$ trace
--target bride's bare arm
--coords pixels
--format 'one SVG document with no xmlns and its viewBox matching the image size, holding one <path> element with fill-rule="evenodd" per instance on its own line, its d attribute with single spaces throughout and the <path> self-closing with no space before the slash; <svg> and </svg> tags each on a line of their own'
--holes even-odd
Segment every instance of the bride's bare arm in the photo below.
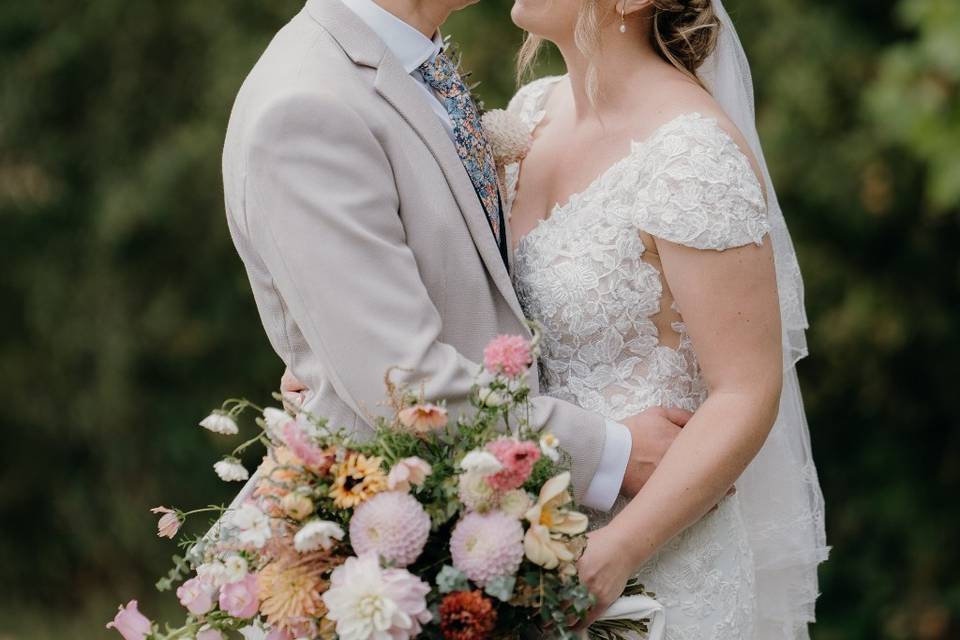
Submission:
<svg viewBox="0 0 960 640">
<path fill-rule="evenodd" d="M 686 323 L 710 394 L 674 442 L 645 486 L 608 526 L 594 533 L 579 566 L 580 574 L 598 600 L 596 610 L 598 614 L 619 595 L 627 578 L 648 560 L 665 542 L 702 517 L 722 498 L 762 446 L 777 415 L 782 379 L 780 315 L 772 251 L 768 237 L 762 246 L 750 245 L 724 251 L 698 250 L 656 238 L 664 275 Z"/>
</svg>

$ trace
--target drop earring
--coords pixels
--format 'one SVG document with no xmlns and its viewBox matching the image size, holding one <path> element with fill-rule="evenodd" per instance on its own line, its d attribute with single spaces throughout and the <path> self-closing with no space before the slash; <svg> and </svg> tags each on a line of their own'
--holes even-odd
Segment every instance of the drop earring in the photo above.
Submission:
<svg viewBox="0 0 960 640">
<path fill-rule="evenodd" d="M 625 33 L 627 29 L 626 27 L 625 20 L 624 10 L 625 6 L 625 0 L 620 4 L 620 8 L 619 15 L 620 13 L 620 18 L 619 33 Z"/>
</svg>

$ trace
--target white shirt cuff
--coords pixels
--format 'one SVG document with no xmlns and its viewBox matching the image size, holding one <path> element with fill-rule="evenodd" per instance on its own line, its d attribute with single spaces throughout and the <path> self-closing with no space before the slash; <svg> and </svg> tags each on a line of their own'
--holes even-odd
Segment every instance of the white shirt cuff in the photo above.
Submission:
<svg viewBox="0 0 960 640">
<path fill-rule="evenodd" d="M 630 431 L 626 426 L 608 419 L 605 424 L 606 436 L 597 470 L 589 485 L 582 501 L 584 506 L 601 511 L 609 511 L 613 506 L 620 492 L 624 476 L 629 462 L 632 445 L 632 436 Z"/>
</svg>

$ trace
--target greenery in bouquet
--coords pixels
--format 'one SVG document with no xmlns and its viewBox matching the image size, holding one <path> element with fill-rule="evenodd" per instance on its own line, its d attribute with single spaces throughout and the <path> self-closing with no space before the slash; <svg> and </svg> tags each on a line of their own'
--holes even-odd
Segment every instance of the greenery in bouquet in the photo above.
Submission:
<svg viewBox="0 0 960 640">
<path fill-rule="evenodd" d="M 213 511 L 221 516 L 204 537 L 183 539 L 184 557 L 175 557 L 173 571 L 158 583 L 159 590 L 173 589 L 189 615 L 181 626 L 161 628 L 138 611 L 136 600 L 123 607 L 108 627 L 115 628 L 128 640 L 218 640 L 239 635 L 246 640 L 290 640 L 302 638 L 401 639 L 414 637 L 471 640 L 533 636 L 574 637 L 570 625 L 584 617 L 593 600 L 576 576 L 575 563 L 586 544 L 587 517 L 577 511 L 570 492 L 569 459 L 553 434 L 534 432 L 529 423 L 529 389 L 525 378 L 537 353 L 538 333 L 531 342 L 519 336 L 498 336 L 485 349 L 484 365 L 471 392 L 471 410 L 452 421 L 443 402 L 434 403 L 385 377 L 392 417 L 377 419 L 375 437 L 362 439 L 279 399 L 284 408 L 261 408 L 245 400 L 230 400 L 200 423 L 216 433 L 237 434 L 241 416 L 254 412 L 258 433 L 214 466 L 224 481 L 248 481 L 248 473 L 237 456 L 256 442 L 267 447 L 265 459 L 232 508 L 212 507 L 187 512 L 158 506 L 160 536 L 174 538 L 189 515 Z M 604 637 L 616 637 L 618 628 L 605 622 Z"/>
</svg>

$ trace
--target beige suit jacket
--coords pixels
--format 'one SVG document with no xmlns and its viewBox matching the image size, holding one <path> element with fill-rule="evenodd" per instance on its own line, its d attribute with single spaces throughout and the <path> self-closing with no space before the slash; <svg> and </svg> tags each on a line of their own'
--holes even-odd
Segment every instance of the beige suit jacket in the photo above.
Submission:
<svg viewBox="0 0 960 640">
<path fill-rule="evenodd" d="M 388 367 L 409 369 L 398 381 L 424 382 L 427 399 L 447 399 L 452 416 L 465 407 L 486 343 L 496 335 L 526 333 L 522 311 L 482 207 L 449 137 L 415 83 L 374 33 L 339 0 L 309 0 L 304 9 L 279 31 L 244 82 L 232 112 L 224 146 L 223 169 L 227 217 L 232 238 L 246 268 L 268 339 L 284 363 L 312 390 L 308 408 L 339 426 L 369 432 L 374 415 L 385 415 L 383 379 Z M 533 425 L 553 432 L 574 459 L 573 483 L 580 498 L 596 472 L 605 438 L 604 419 L 570 404 L 543 396 L 534 398 Z M 537 375 L 530 376 L 536 393 Z"/>
</svg>

